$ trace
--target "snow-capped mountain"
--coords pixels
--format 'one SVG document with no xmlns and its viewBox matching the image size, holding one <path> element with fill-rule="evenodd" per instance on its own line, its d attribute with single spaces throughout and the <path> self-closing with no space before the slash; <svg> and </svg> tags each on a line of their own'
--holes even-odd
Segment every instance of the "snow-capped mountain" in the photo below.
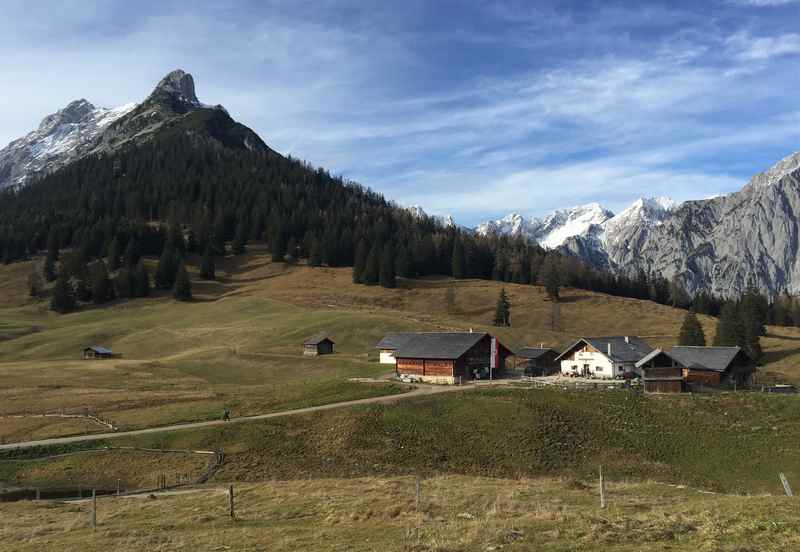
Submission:
<svg viewBox="0 0 800 552">
<path fill-rule="evenodd" d="M 213 139 L 227 147 L 239 147 L 253 151 L 271 151 L 252 130 L 232 120 L 227 111 L 221 106 L 209 106 L 200 102 L 196 96 L 193 76 L 181 70 L 175 70 L 165 76 L 143 102 L 127 104 L 113 109 L 97 108 L 84 99 L 71 102 L 66 108 L 44 118 L 38 129 L 0 149 L 0 188 L 20 187 L 39 176 L 43 176 L 87 155 L 110 152 L 133 143 L 147 142 L 163 130 L 183 126 L 186 133 Z"/>
<path fill-rule="evenodd" d="M 475 230 L 478 234 L 485 235 L 492 233 L 503 235 L 522 236 L 535 241 L 546 248 L 555 248 L 559 246 L 569 237 L 587 233 L 593 226 L 600 225 L 613 217 L 613 213 L 596 203 L 556 211 L 544 217 L 527 219 L 520 214 L 512 213 L 500 219 L 479 224 Z"/>
<path fill-rule="evenodd" d="M 50 172 L 65 165 L 81 156 L 106 127 L 136 107 L 135 102 L 111 109 L 97 108 L 85 99 L 80 99 L 72 102 L 59 111 L 44 118 L 38 128 L 24 137 L 14 141 L 0 151 L 0 189 L 21 186 L 36 175 Z"/>
<path fill-rule="evenodd" d="M 431 218 L 443 226 L 448 227 L 455 226 L 455 221 L 451 215 L 430 215 L 424 211 L 422 207 L 418 205 L 414 205 L 407 208 L 413 217 L 419 219 Z"/>
<path fill-rule="evenodd" d="M 752 284 L 773 297 L 785 290 L 792 294 L 800 294 L 800 257 L 797 252 L 800 241 L 800 153 L 795 153 L 777 163 L 767 171 L 756 175 L 738 192 L 676 205 L 662 201 L 638 202 L 594 232 L 569 238 L 562 246 L 562 250 L 578 256 L 597 267 L 631 275 L 641 271 L 678 279 L 691 294 L 703 290 L 725 297 L 736 297 Z"/>
</svg>

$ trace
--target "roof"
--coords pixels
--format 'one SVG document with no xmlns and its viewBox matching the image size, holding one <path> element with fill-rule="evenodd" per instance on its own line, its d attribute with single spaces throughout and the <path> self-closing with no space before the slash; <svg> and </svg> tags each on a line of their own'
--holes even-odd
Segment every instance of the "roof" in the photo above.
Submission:
<svg viewBox="0 0 800 552">
<path fill-rule="evenodd" d="M 725 372 L 733 361 L 740 353 L 745 354 L 743 350 L 739 347 L 713 347 L 685 346 L 675 346 L 670 351 L 670 355 L 685 367 L 692 369 L 704 369 L 719 372 Z"/>
<path fill-rule="evenodd" d="M 424 333 L 412 334 L 412 338 L 399 348 L 395 354 L 395 358 L 458 359 L 480 341 L 490 334 L 483 332 L 430 332 Z M 507 350 L 502 344 L 498 345 Z"/>
<path fill-rule="evenodd" d="M 585 343 L 590 345 L 615 362 L 637 362 L 645 356 L 649 354 L 653 349 L 647 342 L 637 336 L 609 336 L 605 337 L 585 337 L 578 340 L 562 352 L 556 360 L 561 360 L 561 358 L 570 352 L 581 343 Z M 608 354 L 609 344 L 611 347 L 611 355 Z"/>
<path fill-rule="evenodd" d="M 668 353 L 659 348 L 654 349 L 648 354 L 639 360 L 635 365 L 638 369 L 652 360 L 661 355 L 664 355 L 673 360 L 678 361 Z"/>
<path fill-rule="evenodd" d="M 99 354 L 114 354 L 111 350 L 101 346 L 90 346 L 83 350 L 91 350 Z"/>
<path fill-rule="evenodd" d="M 414 336 L 420 335 L 420 333 L 405 332 L 407 333 L 393 333 L 387 334 L 376 344 L 375 348 L 387 350 L 396 350 L 408 343 Z"/>
<path fill-rule="evenodd" d="M 302 345 L 317 345 L 321 343 L 326 340 L 334 343 L 326 334 L 321 333 L 313 336 L 304 341 Z"/>
<path fill-rule="evenodd" d="M 516 352 L 515 356 L 522 358 L 531 359 L 536 359 L 549 352 L 558 353 L 554 349 L 548 348 L 527 347 L 523 347 Z"/>
</svg>

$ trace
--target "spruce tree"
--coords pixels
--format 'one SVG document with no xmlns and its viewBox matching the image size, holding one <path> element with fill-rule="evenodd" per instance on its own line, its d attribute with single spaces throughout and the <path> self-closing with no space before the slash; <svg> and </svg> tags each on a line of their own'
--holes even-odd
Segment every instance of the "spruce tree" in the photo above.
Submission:
<svg viewBox="0 0 800 552">
<path fill-rule="evenodd" d="M 117 270 L 120 266 L 120 247 L 118 239 L 115 236 L 111 241 L 109 245 L 107 253 L 108 267 L 112 272 Z"/>
<path fill-rule="evenodd" d="M 381 254 L 381 261 L 379 279 L 381 286 L 385 288 L 396 288 L 395 262 L 394 249 L 391 242 L 387 242 Z"/>
<path fill-rule="evenodd" d="M 151 286 L 150 279 L 150 275 L 144 263 L 143 259 L 139 259 L 134 273 L 135 297 L 146 297 L 150 295 Z"/>
<path fill-rule="evenodd" d="M 111 283 L 109 279 L 108 272 L 105 264 L 101 259 L 91 265 L 91 275 L 92 297 L 95 304 L 102 304 L 109 300 L 111 289 Z"/>
<path fill-rule="evenodd" d="M 312 238 L 309 246 L 309 250 L 308 265 L 312 267 L 319 267 L 322 263 L 320 251 L 319 241 L 315 238 Z"/>
<path fill-rule="evenodd" d="M 401 244 L 398 248 L 396 255 L 396 264 L 395 271 L 397 275 L 406 278 L 410 278 L 414 276 L 413 271 L 413 262 L 410 256 L 409 248 Z"/>
<path fill-rule="evenodd" d="M 141 251 L 138 240 L 133 236 L 128 242 L 123 255 L 123 264 L 130 269 L 134 269 L 137 265 L 141 257 Z"/>
<path fill-rule="evenodd" d="M 551 254 L 548 254 L 544 262 L 542 277 L 546 292 L 549 298 L 554 301 L 558 301 L 559 297 L 561 281 L 561 273 L 558 261 L 555 255 Z"/>
<path fill-rule="evenodd" d="M 92 295 L 91 284 L 88 270 L 85 264 L 80 264 L 79 268 L 76 271 L 73 276 L 73 284 L 77 300 L 83 302 L 90 302 L 92 299 Z"/>
<path fill-rule="evenodd" d="M 284 255 L 284 261 L 289 264 L 293 264 L 298 260 L 299 254 L 299 248 L 295 239 L 293 237 L 288 240 L 286 250 L 286 255 Z"/>
<path fill-rule="evenodd" d="M 247 238 L 247 230 L 244 221 L 240 221 L 237 226 L 231 247 L 233 255 L 239 255 L 243 254 L 246 250 Z"/>
<path fill-rule="evenodd" d="M 495 326 L 510 326 L 510 304 L 504 288 L 502 288 L 497 302 L 495 314 L 493 322 Z"/>
<path fill-rule="evenodd" d="M 217 255 L 225 255 L 226 228 L 224 212 L 218 211 L 214 222 L 213 231 L 213 236 L 212 240 L 214 245 L 215 251 Z"/>
<path fill-rule="evenodd" d="M 353 283 L 363 283 L 363 274 L 365 270 L 368 253 L 366 242 L 362 239 L 357 246 L 354 257 L 354 262 L 352 276 Z"/>
<path fill-rule="evenodd" d="M 161 289 L 170 289 L 174 286 L 177 270 L 181 260 L 180 256 L 173 250 L 170 247 L 166 246 L 163 251 L 159 260 L 156 272 L 155 282 L 157 287 Z"/>
<path fill-rule="evenodd" d="M 201 260 L 200 271 L 201 277 L 207 280 L 215 280 L 215 262 L 213 252 L 211 246 L 206 248 Z"/>
<path fill-rule="evenodd" d="M 57 277 L 56 263 L 59 257 L 59 251 L 57 246 L 53 245 L 52 248 L 48 248 L 43 267 L 43 273 L 44 277 L 47 282 L 53 282 Z"/>
<path fill-rule="evenodd" d="M 192 298 L 191 284 L 189 276 L 184 263 L 181 262 L 177 270 L 173 292 L 174 298 L 179 301 L 190 301 Z"/>
<path fill-rule="evenodd" d="M 714 346 L 742 346 L 744 343 L 744 330 L 736 303 L 732 302 L 727 302 L 722 308 L 717 324 L 715 336 L 713 342 Z"/>
<path fill-rule="evenodd" d="M 702 325 L 693 311 L 688 311 L 685 316 L 680 330 L 679 339 L 679 345 L 686 346 L 706 346 L 705 337 Z"/>
<path fill-rule="evenodd" d="M 42 276 L 39 269 L 36 265 L 32 265 L 28 278 L 29 297 L 38 298 L 42 296 L 44 292 L 44 284 Z"/>
<path fill-rule="evenodd" d="M 361 279 L 362 283 L 369 285 L 373 285 L 379 283 L 381 261 L 380 256 L 380 250 L 377 243 L 371 247 L 366 259 L 365 267 Z"/>
<path fill-rule="evenodd" d="M 116 296 L 123 298 L 130 298 L 135 297 L 135 282 L 133 274 L 129 269 L 122 267 L 124 268 L 119 269 L 113 281 L 113 284 L 116 290 Z"/>
<path fill-rule="evenodd" d="M 53 289 L 53 294 L 51 300 L 51 310 L 60 313 L 67 313 L 76 309 L 76 300 L 73 287 L 65 273 L 61 273 L 57 279 Z"/>
<path fill-rule="evenodd" d="M 464 248 L 461 239 L 456 237 L 452 253 L 451 266 L 451 270 L 453 278 L 458 279 L 463 279 L 466 275 L 466 266 Z"/>
<path fill-rule="evenodd" d="M 176 219 L 173 216 L 168 223 L 167 248 L 174 250 L 181 255 L 182 258 L 186 253 L 186 243 L 185 243 L 182 225 L 178 223 Z"/>
</svg>

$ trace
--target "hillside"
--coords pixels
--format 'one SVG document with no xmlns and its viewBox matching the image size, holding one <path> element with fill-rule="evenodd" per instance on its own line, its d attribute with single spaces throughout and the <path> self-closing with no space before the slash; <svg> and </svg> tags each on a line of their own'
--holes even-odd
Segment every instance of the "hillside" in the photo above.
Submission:
<svg viewBox="0 0 800 552">
<path fill-rule="evenodd" d="M 217 417 L 224 407 L 232 408 L 235 416 L 400 391 L 391 385 L 364 386 L 347 378 L 382 376 L 391 370 L 374 362 L 374 344 L 388 331 L 474 328 L 494 331 L 510 348 L 542 344 L 560 349 L 581 335 L 602 334 L 640 335 L 656 346 L 674 345 L 684 312 L 650 302 L 565 289 L 555 330 L 552 323 L 553 307 L 541 287 L 474 280 L 439 278 L 400 280 L 398 289 L 353 285 L 349 269 L 318 268 L 273 263 L 265 249 L 254 245 L 246 255 L 226 258 L 220 265 L 218 282 L 194 281 L 195 301 L 180 304 L 162 295 L 90 308 L 66 316 L 47 312 L 45 302 L 34 303 L 25 294 L 26 262 L 0 266 L 4 292 L 0 312 L 0 413 L 69 411 L 98 413 L 125 428 Z M 792 328 L 772 328 L 764 341 L 766 364 L 760 378 L 800 381 L 797 365 L 799 332 Z M 307 360 L 299 354 L 302 340 L 321 331 L 329 334 L 337 342 L 337 355 Z M 494 328 L 488 325 L 499 291 L 505 286 L 512 303 L 512 328 Z M 4 424 L 2 437 L 16 441 L 31 435 L 48 436 L 47 428 L 19 422 Z M 111 348 L 122 357 L 98 364 L 79 360 L 82 348 L 95 343 Z M 714 319 L 701 316 L 709 341 L 713 335 Z M 54 426 L 52 435 L 65 433 Z"/>
</svg>

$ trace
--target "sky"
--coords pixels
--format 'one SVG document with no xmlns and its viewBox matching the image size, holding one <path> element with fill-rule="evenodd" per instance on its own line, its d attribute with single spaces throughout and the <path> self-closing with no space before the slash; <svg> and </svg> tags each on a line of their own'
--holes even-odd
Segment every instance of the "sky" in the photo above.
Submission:
<svg viewBox="0 0 800 552">
<path fill-rule="evenodd" d="M 680 2 L 388 1 L 267 0 L 232 2 L 115 1 L 71 2 L 4 0 L 0 29 L 0 145 L 36 129 L 42 118 L 80 97 L 106 108 L 145 98 L 161 77 L 177 67 L 193 74 L 201 102 L 224 105 L 234 118 L 254 129 L 271 147 L 374 189 L 402 206 L 421 205 L 429 214 L 452 214 L 460 224 L 471 225 L 512 212 L 538 217 L 555 209 L 595 202 L 617 212 L 640 197 L 667 196 L 677 200 L 698 199 L 739 190 L 749 178 L 800 148 L 800 2 L 793 0 L 716 0 Z"/>
</svg>

